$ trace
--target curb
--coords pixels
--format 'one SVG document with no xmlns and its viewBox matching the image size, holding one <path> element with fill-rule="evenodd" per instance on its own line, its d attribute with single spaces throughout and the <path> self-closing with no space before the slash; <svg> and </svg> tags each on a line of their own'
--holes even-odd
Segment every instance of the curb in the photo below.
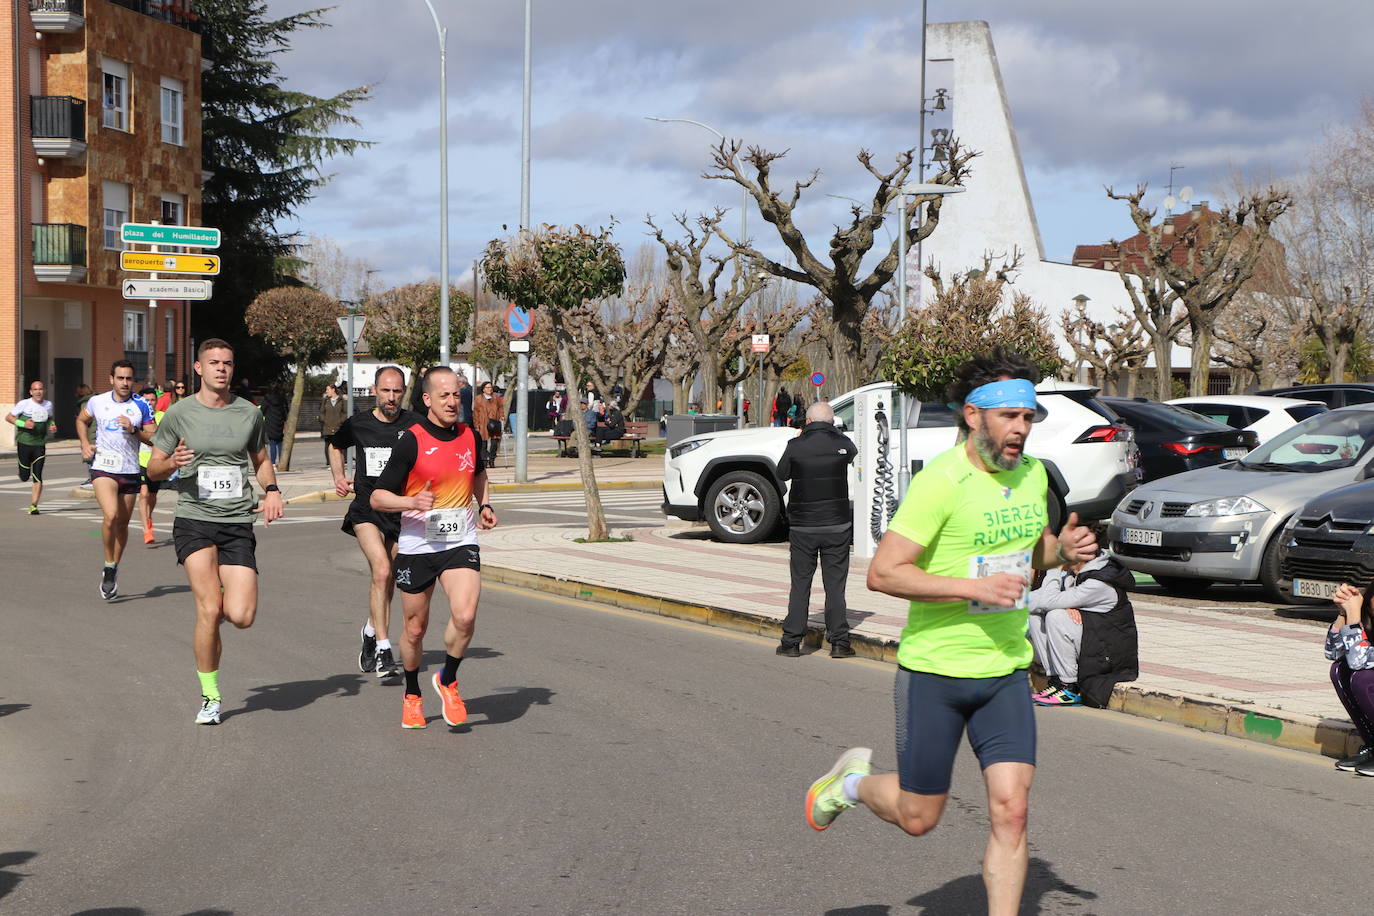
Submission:
<svg viewBox="0 0 1374 916">
<path fill-rule="evenodd" d="M 1163 689 L 1142 687 L 1127 683 L 1115 686 L 1108 708 L 1118 712 L 1292 750 L 1338 758 L 1353 755 L 1363 743 L 1351 722 L 1320 718 Z M 557 595 L 777 639 L 781 637 L 781 621 L 769 616 L 649 595 L 615 587 L 596 585 L 565 578 L 483 564 L 483 579 Z M 898 641 L 851 632 L 851 644 L 857 656 L 895 665 Z M 822 648 L 823 629 L 809 626 L 802 643 L 815 649 Z"/>
</svg>

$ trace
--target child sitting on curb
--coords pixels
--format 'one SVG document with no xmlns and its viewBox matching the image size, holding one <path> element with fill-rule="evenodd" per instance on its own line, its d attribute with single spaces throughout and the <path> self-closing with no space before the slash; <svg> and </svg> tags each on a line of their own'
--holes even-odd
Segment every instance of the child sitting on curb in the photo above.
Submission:
<svg viewBox="0 0 1374 916">
<path fill-rule="evenodd" d="M 1338 760 L 1335 765 L 1339 769 L 1365 776 L 1374 776 L 1374 653 L 1368 635 L 1374 624 L 1374 582 L 1363 593 L 1347 583 L 1343 583 L 1334 594 L 1332 599 L 1340 611 L 1326 636 L 1325 656 L 1333 661 L 1330 674 L 1335 691 L 1362 739 L 1362 747 L 1354 756 Z"/>
</svg>

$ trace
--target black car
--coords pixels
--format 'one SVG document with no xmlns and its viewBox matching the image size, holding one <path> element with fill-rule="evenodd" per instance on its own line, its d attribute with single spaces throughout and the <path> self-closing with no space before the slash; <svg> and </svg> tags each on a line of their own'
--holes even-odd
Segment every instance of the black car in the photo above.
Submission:
<svg viewBox="0 0 1374 916">
<path fill-rule="evenodd" d="M 1374 505 L 1374 481 L 1366 481 L 1335 489 L 1314 498 L 1294 514 L 1280 535 L 1278 590 L 1294 603 L 1306 604 L 1328 603 L 1340 583 L 1347 582 L 1362 590 L 1374 579 Z"/>
<path fill-rule="evenodd" d="M 1135 430 L 1135 438 L 1140 450 L 1142 483 L 1179 473 L 1242 458 L 1258 444 L 1258 436 L 1253 430 L 1239 430 L 1181 407 L 1141 398 L 1121 398 L 1106 397 L 1098 399 Z"/>
<path fill-rule="evenodd" d="M 1345 406 L 1374 403 L 1374 384 L 1354 383 L 1328 383 L 1330 384 L 1299 385 L 1254 392 L 1259 395 L 1297 398 L 1321 401 L 1333 409 Z"/>
</svg>

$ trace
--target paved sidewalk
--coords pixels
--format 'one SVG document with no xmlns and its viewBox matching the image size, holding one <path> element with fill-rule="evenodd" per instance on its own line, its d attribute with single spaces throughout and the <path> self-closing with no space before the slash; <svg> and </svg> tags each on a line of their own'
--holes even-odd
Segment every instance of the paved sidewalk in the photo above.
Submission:
<svg viewBox="0 0 1374 916">
<path fill-rule="evenodd" d="M 1281 620 L 1258 619 L 1214 611 L 1185 609 L 1136 596 L 1134 602 L 1140 638 L 1141 678 L 1118 688 L 1111 706 L 1130 713 L 1300 749 L 1340 756 L 1354 752 L 1359 743 L 1331 687 L 1320 627 Z M 507 525 L 482 535 L 484 572 L 499 580 L 633 608 L 777 636 L 786 608 L 789 578 L 787 552 L 776 545 L 725 545 L 708 539 L 704 528 L 676 525 L 617 531 L 634 539 L 628 543 L 578 544 L 574 539 L 586 535 L 583 525 Z M 855 559 L 850 568 L 848 599 L 856 648 L 866 655 L 891 661 L 906 614 L 906 602 L 866 590 L 867 561 Z M 823 628 L 823 594 L 817 574 L 812 597 L 812 646 Z M 799 664 L 835 664 L 824 654 L 799 660 Z"/>
</svg>

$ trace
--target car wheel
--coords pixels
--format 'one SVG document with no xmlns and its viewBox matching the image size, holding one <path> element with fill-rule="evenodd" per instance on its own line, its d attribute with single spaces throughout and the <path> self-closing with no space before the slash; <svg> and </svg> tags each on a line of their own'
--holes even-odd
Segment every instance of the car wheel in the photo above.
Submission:
<svg viewBox="0 0 1374 916">
<path fill-rule="evenodd" d="M 1259 581 L 1264 591 L 1265 599 L 1276 603 L 1301 606 L 1330 604 L 1328 600 L 1285 595 L 1279 586 L 1281 572 L 1280 541 L 1283 534 L 1281 529 L 1271 538 L 1262 556 L 1259 573 Z"/>
<path fill-rule="evenodd" d="M 706 494 L 704 512 L 708 524 L 717 539 L 729 543 L 756 543 L 768 537 L 776 527 L 781 515 L 781 496 L 770 482 L 757 472 L 739 470 L 726 473 L 712 483 Z"/>
<path fill-rule="evenodd" d="M 1212 586 L 1214 580 L 1160 575 L 1152 575 L 1158 585 L 1167 592 L 1179 594 L 1185 596 L 1193 596 L 1200 595 Z"/>
</svg>

